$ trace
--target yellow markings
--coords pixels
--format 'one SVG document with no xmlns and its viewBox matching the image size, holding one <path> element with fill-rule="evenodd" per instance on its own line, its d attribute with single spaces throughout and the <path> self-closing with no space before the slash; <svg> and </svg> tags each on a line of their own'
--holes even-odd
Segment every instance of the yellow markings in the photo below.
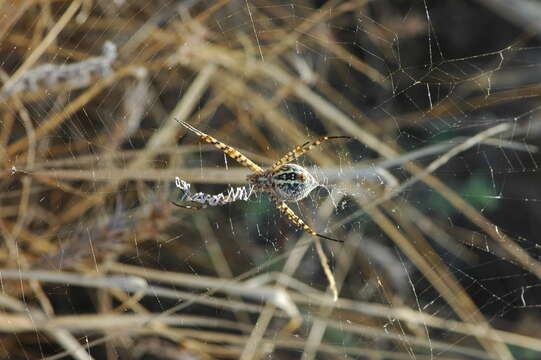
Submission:
<svg viewBox="0 0 541 360">
<path fill-rule="evenodd" d="M 294 149 L 287 153 L 279 160 L 272 165 L 269 169 L 276 169 L 281 166 L 285 164 L 294 160 L 315 147 L 319 145 L 325 141 L 333 139 L 346 138 L 350 138 L 346 136 L 336 136 L 330 137 L 326 136 L 312 142 L 307 142 L 301 145 L 296 146 Z"/>
<path fill-rule="evenodd" d="M 242 165 L 249 168 L 252 171 L 256 173 L 260 173 L 264 170 L 241 153 L 228 145 L 225 144 L 213 137 L 207 134 L 205 134 L 194 128 L 190 125 L 186 123 L 182 122 L 180 123 L 197 134 L 202 141 L 209 143 L 213 145 L 218 149 L 223 152 Z"/>
</svg>

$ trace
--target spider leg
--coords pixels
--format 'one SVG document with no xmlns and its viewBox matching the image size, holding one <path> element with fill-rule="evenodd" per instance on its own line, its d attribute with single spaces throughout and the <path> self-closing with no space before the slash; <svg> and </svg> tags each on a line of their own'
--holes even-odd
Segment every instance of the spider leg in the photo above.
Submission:
<svg viewBox="0 0 541 360">
<path fill-rule="evenodd" d="M 308 226 L 301 218 L 297 216 L 294 212 L 285 202 L 281 201 L 275 200 L 276 205 L 279 210 L 296 226 L 301 228 L 309 234 L 313 236 L 319 237 L 324 239 L 342 243 L 345 242 L 342 240 L 334 239 L 321 234 L 317 233 Z"/>
<path fill-rule="evenodd" d="M 210 144 L 211 144 L 223 152 L 242 165 L 248 168 L 255 173 L 262 173 L 263 169 L 259 166 L 249 159 L 244 155 L 232 147 L 223 143 L 211 136 L 202 132 L 191 125 L 190 124 L 180 120 L 177 120 L 180 124 L 197 135 L 198 135 L 201 140 Z"/>
<path fill-rule="evenodd" d="M 192 210 L 196 211 L 201 209 L 204 208 L 203 204 L 191 201 L 189 202 L 178 203 L 176 202 L 170 201 L 171 204 L 181 208 Z"/>
<path fill-rule="evenodd" d="M 352 139 L 348 136 L 326 136 L 320 138 L 317 140 L 311 142 L 307 142 L 301 145 L 297 146 L 287 153 L 280 159 L 273 164 L 269 169 L 274 170 L 278 169 L 279 167 L 296 159 L 305 153 L 309 151 L 315 147 L 328 140 L 339 139 Z"/>
</svg>

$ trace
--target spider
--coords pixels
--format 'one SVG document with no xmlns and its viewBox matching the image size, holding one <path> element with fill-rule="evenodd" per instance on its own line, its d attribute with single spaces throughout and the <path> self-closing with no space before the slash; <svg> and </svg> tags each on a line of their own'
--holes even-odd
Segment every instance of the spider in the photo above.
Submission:
<svg viewBox="0 0 541 360">
<path fill-rule="evenodd" d="M 333 241 L 344 242 L 318 233 L 311 229 L 285 202 L 299 202 L 310 194 L 319 184 L 313 176 L 303 167 L 290 162 L 327 140 L 342 139 L 350 139 L 350 136 L 326 136 L 314 141 L 309 141 L 295 147 L 284 155 L 267 169 L 262 168 L 237 150 L 230 146 L 223 143 L 211 136 L 202 132 L 184 121 L 176 120 L 183 126 L 197 135 L 203 141 L 211 144 L 242 165 L 250 169 L 254 173 L 247 176 L 247 181 L 254 189 L 267 194 L 274 203 L 280 212 L 286 216 L 288 220 L 311 235 Z M 230 202 L 226 196 L 220 205 Z M 181 207 L 188 207 L 178 204 L 173 202 L 174 205 Z"/>
</svg>

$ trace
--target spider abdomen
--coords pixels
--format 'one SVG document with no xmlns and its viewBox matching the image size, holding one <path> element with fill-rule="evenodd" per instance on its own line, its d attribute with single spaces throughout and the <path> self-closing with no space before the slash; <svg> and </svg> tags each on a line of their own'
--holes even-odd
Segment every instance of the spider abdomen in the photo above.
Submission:
<svg viewBox="0 0 541 360">
<path fill-rule="evenodd" d="M 277 199 L 285 201 L 299 201 L 306 197 L 312 190 L 318 186 L 318 183 L 312 175 L 305 169 L 301 166 L 292 163 L 283 165 L 269 174 L 269 181 L 273 192 Z"/>
</svg>

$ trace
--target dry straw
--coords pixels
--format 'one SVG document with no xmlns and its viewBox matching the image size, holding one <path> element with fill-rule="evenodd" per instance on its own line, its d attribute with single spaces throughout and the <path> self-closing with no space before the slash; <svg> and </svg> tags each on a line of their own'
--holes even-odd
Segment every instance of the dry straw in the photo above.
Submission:
<svg viewBox="0 0 541 360">
<path fill-rule="evenodd" d="M 29 92 L 45 91 L 62 87 L 66 87 L 72 89 L 76 89 L 89 86 L 92 80 L 100 79 L 109 76 L 112 72 L 111 66 L 117 56 L 117 49 L 115 44 L 107 40 L 103 46 L 102 55 L 97 57 L 87 59 L 76 63 L 56 65 L 54 64 L 44 64 L 31 69 L 27 71 L 16 80 L 7 83 L 0 91 L 0 101 L 15 95 L 23 94 Z"/>
</svg>

